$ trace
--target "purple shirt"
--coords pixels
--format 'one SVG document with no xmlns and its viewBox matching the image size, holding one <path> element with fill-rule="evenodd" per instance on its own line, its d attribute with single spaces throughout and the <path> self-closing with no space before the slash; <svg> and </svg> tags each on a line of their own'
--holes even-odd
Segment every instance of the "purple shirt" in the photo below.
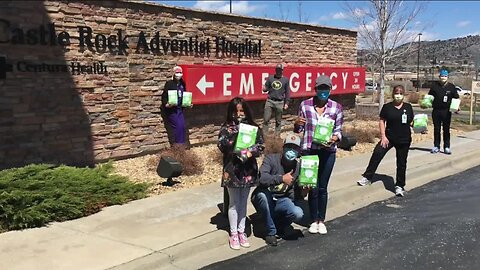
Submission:
<svg viewBox="0 0 480 270">
<path fill-rule="evenodd" d="M 304 137 L 302 147 L 303 150 L 312 149 L 320 149 L 325 147 L 319 144 L 313 142 L 313 136 L 315 128 L 319 118 L 322 117 L 329 118 L 335 121 L 334 127 L 333 134 L 337 136 L 340 141 L 342 138 L 343 114 L 342 106 L 338 103 L 332 100 L 328 99 L 324 112 L 320 116 L 316 111 L 314 103 L 314 98 L 313 97 L 301 102 L 298 116 L 302 117 L 306 119 L 306 123 L 304 129 Z M 336 144 L 333 144 L 328 150 L 332 152 L 336 152 L 337 146 Z"/>
</svg>

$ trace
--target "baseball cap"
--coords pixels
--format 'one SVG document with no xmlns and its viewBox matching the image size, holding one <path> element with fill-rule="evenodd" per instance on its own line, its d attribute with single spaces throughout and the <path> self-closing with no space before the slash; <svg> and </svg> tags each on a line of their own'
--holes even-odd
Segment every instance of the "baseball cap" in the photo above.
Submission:
<svg viewBox="0 0 480 270">
<path fill-rule="evenodd" d="M 326 85 L 330 87 L 331 89 L 332 85 L 332 81 L 331 81 L 330 77 L 329 77 L 325 75 L 321 75 L 316 79 L 315 83 L 315 87 L 317 87 L 321 85 Z"/>
<path fill-rule="evenodd" d="M 442 69 L 440 72 L 440 76 L 448 76 L 449 74 L 448 70 Z"/>
<path fill-rule="evenodd" d="M 176 66 L 173 68 L 173 72 L 176 73 L 182 73 L 183 71 L 183 70 L 180 66 Z"/>
<path fill-rule="evenodd" d="M 301 139 L 298 135 L 291 133 L 287 135 L 284 141 L 284 145 L 288 144 L 292 144 L 296 146 L 301 147 Z"/>
<path fill-rule="evenodd" d="M 276 69 L 282 69 L 283 71 L 284 67 L 283 64 L 277 64 L 276 67 Z"/>
</svg>

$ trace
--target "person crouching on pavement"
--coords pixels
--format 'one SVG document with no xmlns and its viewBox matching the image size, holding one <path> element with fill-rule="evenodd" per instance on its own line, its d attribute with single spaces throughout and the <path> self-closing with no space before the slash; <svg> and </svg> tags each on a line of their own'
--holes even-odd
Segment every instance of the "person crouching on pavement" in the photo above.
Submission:
<svg viewBox="0 0 480 270">
<path fill-rule="evenodd" d="M 245 231 L 247 205 L 250 188 L 257 185 L 258 181 L 258 165 L 256 160 L 264 151 L 262 130 L 258 128 L 254 144 L 250 147 L 239 152 L 235 151 L 234 149 L 239 130 L 239 124 L 242 123 L 259 127 L 253 120 L 253 115 L 250 108 L 244 99 L 239 97 L 235 97 L 229 102 L 227 110 L 227 118 L 220 130 L 217 146 L 223 154 L 223 162 L 222 187 L 227 187 L 229 196 L 229 202 L 228 215 L 230 230 L 229 244 L 232 249 L 239 250 L 240 246 L 245 247 L 250 247 Z"/>
<path fill-rule="evenodd" d="M 290 134 L 285 138 L 283 148 L 283 153 L 277 153 L 266 155 L 260 169 L 259 185 L 252 194 L 251 201 L 257 211 L 262 217 L 265 222 L 267 234 L 265 240 L 268 245 L 277 246 L 277 240 L 276 235 L 283 235 L 285 227 L 289 226 L 293 222 L 299 222 L 304 216 L 303 210 L 294 204 L 296 186 L 299 173 L 299 164 L 297 161 L 300 155 L 301 145 L 301 138 L 295 134 Z"/>
<path fill-rule="evenodd" d="M 368 165 L 361 179 L 357 181 L 358 185 L 363 186 L 370 184 L 373 177 L 381 161 L 388 151 L 393 147 L 396 149 L 396 165 L 397 163 L 396 175 L 395 192 L 396 196 L 404 196 L 404 187 L 406 183 L 406 177 L 407 159 L 408 153 L 412 139 L 411 136 L 411 127 L 413 124 L 414 113 L 411 104 L 404 102 L 404 95 L 405 91 L 402 85 L 398 85 L 393 88 L 392 95 L 393 101 L 386 104 L 382 107 L 380 114 L 379 126 L 381 135 L 381 139 L 374 149 Z"/>
<path fill-rule="evenodd" d="M 342 139 L 343 113 L 342 105 L 330 99 L 329 98 L 332 87 L 332 82 L 329 76 L 321 75 L 316 80 L 315 85 L 316 95 L 302 102 L 298 114 L 298 118 L 296 119 L 294 129 L 296 133 L 303 133 L 304 137 L 302 147 L 302 156 L 309 155 L 317 155 L 320 161 L 318 173 L 317 186 L 309 191 L 308 200 L 310 212 L 310 216 L 312 220 L 309 230 L 310 233 L 327 234 L 327 229 L 324 223 L 326 215 L 328 196 L 327 188 L 332 171 L 335 163 L 336 157 L 337 143 Z M 318 143 L 314 141 L 314 133 L 318 123 L 326 118 L 334 121 L 332 136 L 329 142 L 325 143 Z"/>
</svg>

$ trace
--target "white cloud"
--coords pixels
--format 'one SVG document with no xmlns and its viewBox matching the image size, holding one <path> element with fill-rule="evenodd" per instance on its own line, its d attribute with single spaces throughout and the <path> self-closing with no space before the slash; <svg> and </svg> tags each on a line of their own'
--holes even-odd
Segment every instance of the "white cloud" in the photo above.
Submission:
<svg viewBox="0 0 480 270">
<path fill-rule="evenodd" d="M 336 13 L 332 15 L 332 19 L 338 20 L 342 20 L 347 18 L 347 14 L 343 12 L 339 12 L 337 13 Z"/>
<path fill-rule="evenodd" d="M 464 27 L 468 26 L 471 22 L 469 21 L 461 21 L 457 23 L 457 27 Z"/>
<path fill-rule="evenodd" d="M 198 9 L 210 11 L 215 11 L 225 13 L 230 13 L 230 1 L 197 1 L 193 7 Z M 261 8 L 260 6 L 256 5 L 252 5 L 247 1 L 232 1 L 232 13 L 237 14 L 247 15 Z"/>
</svg>

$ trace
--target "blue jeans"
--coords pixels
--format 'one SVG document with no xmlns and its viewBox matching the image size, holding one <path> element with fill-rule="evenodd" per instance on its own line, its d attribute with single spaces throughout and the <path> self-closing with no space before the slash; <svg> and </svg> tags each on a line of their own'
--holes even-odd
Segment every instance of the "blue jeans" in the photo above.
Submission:
<svg viewBox="0 0 480 270">
<path fill-rule="evenodd" d="M 318 173 L 317 186 L 309 191 L 308 200 L 310 213 L 310 217 L 312 221 L 324 221 L 325 219 L 327 206 L 328 196 L 327 188 L 332 171 L 335 163 L 336 157 L 336 153 L 324 149 L 306 150 L 302 155 L 318 155 L 319 159 L 319 169 Z"/>
<path fill-rule="evenodd" d="M 298 222 L 302 219 L 304 214 L 302 209 L 294 204 L 294 202 L 289 197 L 284 197 L 274 200 L 272 193 L 268 189 L 259 187 L 255 189 L 252 195 L 251 200 L 257 212 L 259 212 L 266 223 L 267 235 L 271 236 L 277 234 L 277 228 L 283 230 L 285 226 L 289 225 L 293 222 Z"/>
</svg>

